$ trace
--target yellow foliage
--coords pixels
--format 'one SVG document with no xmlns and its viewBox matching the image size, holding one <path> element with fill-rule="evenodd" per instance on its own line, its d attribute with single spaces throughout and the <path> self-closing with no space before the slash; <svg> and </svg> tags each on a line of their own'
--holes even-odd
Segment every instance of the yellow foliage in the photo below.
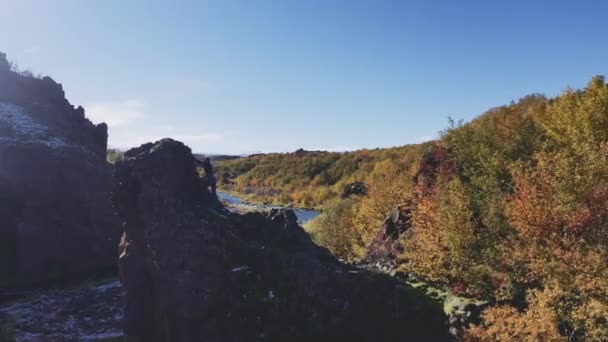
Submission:
<svg viewBox="0 0 608 342">
<path fill-rule="evenodd" d="M 460 180 L 440 178 L 437 183 L 435 192 L 428 194 L 419 194 L 416 203 L 412 218 L 413 226 L 410 237 L 406 242 L 406 252 L 404 256 L 409 262 L 408 266 L 413 272 L 424 275 L 429 279 L 435 281 L 462 282 L 474 287 L 476 283 L 475 267 L 478 263 L 478 257 L 475 246 L 477 242 L 476 226 L 470 206 L 467 192 Z M 475 292 L 475 289 L 466 289 L 470 292 Z"/>
<path fill-rule="evenodd" d="M 361 236 L 362 244 L 357 249 L 357 255 L 362 258 L 366 251 L 369 243 L 374 234 L 382 224 L 391 208 L 397 205 L 408 201 L 411 197 L 413 171 L 401 168 L 392 161 L 386 160 L 376 164 L 373 172 L 367 183 L 369 193 L 360 200 L 360 204 L 353 220 L 354 229 L 358 231 Z"/>
<path fill-rule="evenodd" d="M 357 205 L 354 200 L 348 199 L 338 203 L 329 210 L 325 211 L 318 217 L 307 225 L 307 230 L 312 234 L 314 241 L 327 248 L 334 254 L 345 260 L 353 261 L 359 258 L 357 246 L 361 244 L 361 236 L 354 228 L 352 220 L 357 209 Z"/>
</svg>

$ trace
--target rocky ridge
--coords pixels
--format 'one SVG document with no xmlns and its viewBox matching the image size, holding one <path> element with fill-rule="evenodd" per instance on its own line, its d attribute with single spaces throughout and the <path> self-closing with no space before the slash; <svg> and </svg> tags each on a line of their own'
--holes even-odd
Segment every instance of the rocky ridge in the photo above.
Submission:
<svg viewBox="0 0 608 342">
<path fill-rule="evenodd" d="M 1 53 L 0 58 L 0 300 L 4 290 L 11 288 L 23 288 L 41 285 L 49 281 L 64 279 L 101 268 L 111 268 L 120 234 L 120 223 L 111 207 L 110 194 L 112 187 L 112 167 L 105 159 L 107 143 L 107 128 L 105 124 L 94 125 L 86 118 L 83 107 L 76 108 L 69 103 L 61 86 L 49 77 L 37 78 L 11 71 L 5 56 Z"/>
<path fill-rule="evenodd" d="M 325 249 L 314 244 L 297 222 L 294 213 L 288 210 L 274 210 L 268 213 L 234 214 L 221 207 L 207 191 L 197 176 L 191 151 L 184 144 L 167 139 L 126 152 L 124 160 L 116 165 L 117 186 L 113 200 L 126 228 L 120 245 L 119 268 L 125 294 L 125 331 L 127 335 L 149 341 L 245 341 L 266 340 L 270 341 L 327 339 L 360 341 L 387 340 L 395 338 L 439 341 L 449 339 L 444 315 L 438 305 L 424 298 L 415 290 L 385 275 L 358 269 L 340 263 Z"/>
</svg>

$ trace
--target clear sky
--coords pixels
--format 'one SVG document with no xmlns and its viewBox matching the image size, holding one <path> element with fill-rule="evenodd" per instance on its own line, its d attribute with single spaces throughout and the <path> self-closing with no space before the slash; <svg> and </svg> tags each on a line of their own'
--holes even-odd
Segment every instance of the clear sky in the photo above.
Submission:
<svg viewBox="0 0 608 342">
<path fill-rule="evenodd" d="M 198 152 L 236 153 L 292 151 L 298 148 L 338 150 L 395 146 L 431 139 L 446 127 L 448 116 L 468 120 L 493 107 L 505 104 L 532 92 L 554 96 L 567 87 L 583 87 L 594 74 L 608 74 L 608 1 L 441 1 L 315 0 L 170 1 L 0 0 L 0 49 L 23 68 L 49 75 L 63 84 L 71 103 L 84 106 L 94 122 L 107 121 L 110 125 L 110 146 L 125 148 L 167 136 L 182 140 Z"/>
</svg>

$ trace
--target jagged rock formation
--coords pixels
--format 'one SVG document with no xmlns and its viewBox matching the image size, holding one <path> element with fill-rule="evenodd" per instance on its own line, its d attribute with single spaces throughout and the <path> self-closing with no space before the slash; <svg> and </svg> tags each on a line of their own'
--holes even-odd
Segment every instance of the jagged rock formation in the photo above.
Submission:
<svg viewBox="0 0 608 342">
<path fill-rule="evenodd" d="M 103 123 L 95 125 L 85 118 L 85 110 L 81 107 L 74 108 L 65 97 L 62 86 L 49 77 L 39 79 L 18 74 L 9 70 L 0 68 L 0 102 L 2 106 L 3 118 L 0 124 L 1 139 L 2 145 L 22 143 L 25 138 L 27 142 L 37 142 L 49 145 L 51 147 L 61 147 L 68 144 L 80 147 L 105 159 L 107 147 L 107 125 Z M 6 126 L 11 124 L 15 127 L 12 131 Z M 0 64 L 2 64 L 2 56 L 0 56 Z"/>
<path fill-rule="evenodd" d="M 383 341 L 393 339 L 417 341 L 440 341 L 448 339 L 445 318 L 439 307 L 425 299 L 413 289 L 399 284 L 396 280 L 384 275 L 363 271 L 341 264 L 326 249 L 316 246 L 297 223 L 293 212 L 275 210 L 269 213 L 234 214 L 221 207 L 207 191 L 197 176 L 193 157 L 189 148 L 179 142 L 167 139 L 128 151 L 116 167 L 117 186 L 114 197 L 115 206 L 126 226 L 119 250 L 119 271 L 125 292 L 125 333 L 145 341 L 309 341 L 316 340 Z"/>
<path fill-rule="evenodd" d="M 120 235 L 120 223 L 113 211 L 111 203 L 112 176 L 111 165 L 106 162 L 107 126 L 103 124 L 95 125 L 85 118 L 82 107 L 75 108 L 66 100 L 62 86 L 48 77 L 41 79 L 25 76 L 0 67 L 0 245 L 0 288 L 39 285 L 51 279 L 57 279 L 98 268 L 112 266 L 117 242 Z M 4 55 L 0 55 L 0 65 L 8 65 Z"/>
<path fill-rule="evenodd" d="M 363 262 L 365 264 L 378 264 L 382 266 L 389 266 L 394 267 L 398 262 L 399 255 L 403 253 L 404 248 L 401 242 L 405 232 L 411 228 L 411 203 L 405 203 L 396 206 L 386 218 L 381 229 L 373 237 Z"/>
</svg>

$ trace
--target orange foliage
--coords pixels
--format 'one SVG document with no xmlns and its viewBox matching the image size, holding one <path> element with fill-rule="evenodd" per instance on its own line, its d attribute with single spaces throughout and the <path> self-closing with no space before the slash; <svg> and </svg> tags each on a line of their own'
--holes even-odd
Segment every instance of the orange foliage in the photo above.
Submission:
<svg viewBox="0 0 608 342">
<path fill-rule="evenodd" d="M 470 327 L 464 334 L 464 339 L 468 341 L 477 342 L 512 341 L 566 341 L 567 339 L 559 333 L 557 326 L 558 318 L 556 313 L 552 308 L 553 303 L 550 301 L 555 300 L 555 296 L 548 296 L 544 293 L 534 291 L 529 293 L 528 300 L 530 307 L 527 311 L 520 312 L 512 306 L 504 305 L 493 307 L 484 312 L 482 325 Z"/>
</svg>

